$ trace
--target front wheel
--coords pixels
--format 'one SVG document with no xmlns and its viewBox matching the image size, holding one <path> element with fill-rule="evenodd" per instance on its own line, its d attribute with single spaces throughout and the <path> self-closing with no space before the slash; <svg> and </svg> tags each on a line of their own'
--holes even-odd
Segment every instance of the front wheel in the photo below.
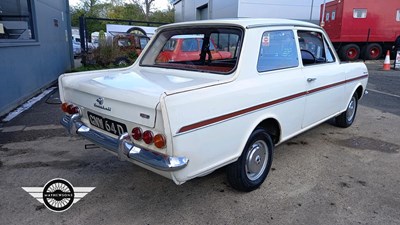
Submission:
<svg viewBox="0 0 400 225">
<path fill-rule="evenodd" d="M 346 128 L 350 126 L 351 126 L 355 119 L 356 115 L 357 108 L 358 104 L 358 97 L 357 93 L 354 93 L 347 107 L 346 111 L 345 111 L 335 118 L 336 125 L 340 127 Z"/>
<path fill-rule="evenodd" d="M 274 146 L 272 140 L 270 136 L 265 130 L 261 128 L 256 128 L 250 136 L 242 153 L 238 160 L 227 167 L 227 174 L 228 180 L 231 186 L 235 189 L 242 191 L 248 192 L 256 189 L 263 183 L 266 178 L 271 167 L 273 155 L 273 150 Z"/>
</svg>

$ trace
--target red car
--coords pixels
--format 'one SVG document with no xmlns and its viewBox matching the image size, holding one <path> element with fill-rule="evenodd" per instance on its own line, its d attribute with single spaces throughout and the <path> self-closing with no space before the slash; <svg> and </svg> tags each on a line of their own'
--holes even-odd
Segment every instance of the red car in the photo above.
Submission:
<svg viewBox="0 0 400 225">
<path fill-rule="evenodd" d="M 181 35 L 171 38 L 165 45 L 163 49 L 158 56 L 157 59 L 158 62 L 169 62 L 190 61 L 195 61 L 200 59 L 201 48 L 203 43 L 203 39 L 199 37 L 195 37 L 187 35 L 186 36 Z M 210 43 L 210 47 L 209 47 L 211 55 L 212 60 L 228 59 L 232 57 L 232 53 L 227 51 L 221 51 L 216 49 L 213 41 L 211 38 Z M 207 61 L 209 59 L 207 55 Z"/>
</svg>

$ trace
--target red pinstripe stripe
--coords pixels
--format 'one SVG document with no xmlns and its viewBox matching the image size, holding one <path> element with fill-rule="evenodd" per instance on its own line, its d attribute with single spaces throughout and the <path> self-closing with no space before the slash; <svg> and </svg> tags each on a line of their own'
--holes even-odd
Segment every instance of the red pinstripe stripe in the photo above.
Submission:
<svg viewBox="0 0 400 225">
<path fill-rule="evenodd" d="M 343 81 L 324 86 L 310 90 L 307 92 L 303 92 L 295 94 L 278 99 L 268 102 L 264 103 L 244 109 L 223 115 L 202 121 L 182 127 L 178 132 L 178 134 L 196 129 L 225 120 L 238 116 L 251 112 L 264 108 L 266 108 L 277 104 L 307 95 L 313 93 L 327 89 L 357 80 L 364 79 L 368 77 L 368 75 L 365 75 Z"/>
</svg>

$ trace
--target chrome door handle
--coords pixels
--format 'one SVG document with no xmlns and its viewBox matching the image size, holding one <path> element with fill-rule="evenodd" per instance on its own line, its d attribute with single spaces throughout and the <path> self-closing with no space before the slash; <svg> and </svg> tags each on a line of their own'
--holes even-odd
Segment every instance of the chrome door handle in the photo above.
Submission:
<svg viewBox="0 0 400 225">
<path fill-rule="evenodd" d="M 312 82 L 316 80 L 318 78 L 307 78 L 307 82 Z"/>
</svg>

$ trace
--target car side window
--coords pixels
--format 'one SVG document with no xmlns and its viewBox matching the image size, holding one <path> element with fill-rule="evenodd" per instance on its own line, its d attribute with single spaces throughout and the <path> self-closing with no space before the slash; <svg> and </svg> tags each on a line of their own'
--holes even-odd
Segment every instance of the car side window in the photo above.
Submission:
<svg viewBox="0 0 400 225">
<path fill-rule="evenodd" d="M 163 51 L 174 51 L 177 43 L 177 40 L 175 39 L 171 39 L 169 40 L 165 43 L 165 44 L 163 48 Z"/>
<path fill-rule="evenodd" d="M 141 49 L 144 49 L 147 44 L 149 40 L 147 37 L 145 38 L 140 38 L 140 45 Z"/>
<path fill-rule="evenodd" d="M 199 51 L 199 44 L 197 39 L 195 38 L 188 38 L 183 40 L 181 50 L 184 52 L 188 52 Z"/>
<path fill-rule="evenodd" d="M 310 65 L 317 64 L 334 62 L 335 60 L 334 55 L 332 51 L 324 38 L 322 33 L 313 31 L 298 31 L 298 40 L 300 48 L 302 59 L 303 65 L 307 66 Z"/>
<path fill-rule="evenodd" d="M 210 43 L 208 44 L 210 44 L 209 49 L 210 51 L 214 51 L 215 49 L 212 39 L 211 39 Z M 203 39 L 199 39 L 199 46 L 202 46 L 203 44 Z"/>
<path fill-rule="evenodd" d="M 327 43 L 326 39 L 325 41 L 324 39 L 324 45 L 326 56 L 326 62 L 328 63 L 335 62 L 335 58 L 333 53 L 332 50 Z"/>
<path fill-rule="evenodd" d="M 296 67 L 299 65 L 296 45 L 294 37 L 294 34 L 292 30 L 281 30 L 277 31 L 268 31 L 263 33 L 261 40 L 260 48 L 257 66 L 257 70 L 260 72 L 263 72 L 287 68 Z"/>
</svg>

